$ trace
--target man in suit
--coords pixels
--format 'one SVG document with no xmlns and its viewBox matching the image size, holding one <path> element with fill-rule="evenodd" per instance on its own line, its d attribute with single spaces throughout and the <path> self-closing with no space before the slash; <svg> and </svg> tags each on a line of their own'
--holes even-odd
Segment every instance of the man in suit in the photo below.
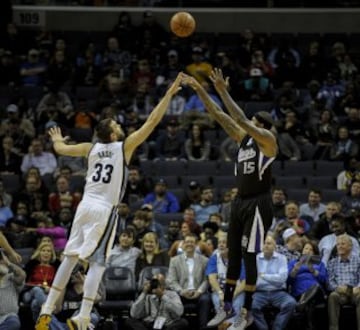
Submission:
<svg viewBox="0 0 360 330">
<path fill-rule="evenodd" d="M 209 320 L 211 305 L 211 301 L 209 293 L 207 292 L 208 284 L 205 274 L 208 258 L 194 252 L 197 245 L 197 237 L 193 234 L 185 235 L 184 242 L 184 253 L 175 257 L 171 258 L 167 280 L 168 285 L 170 289 L 176 291 L 180 296 L 185 308 L 188 303 L 197 304 L 199 327 L 201 329 L 205 329 Z"/>
</svg>

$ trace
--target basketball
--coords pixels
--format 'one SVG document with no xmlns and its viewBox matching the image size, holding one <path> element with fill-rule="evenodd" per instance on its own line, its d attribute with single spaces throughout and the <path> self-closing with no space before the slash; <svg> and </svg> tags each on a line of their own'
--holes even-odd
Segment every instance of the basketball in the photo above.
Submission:
<svg viewBox="0 0 360 330">
<path fill-rule="evenodd" d="M 189 36 L 194 32 L 196 25 L 195 19 L 193 17 L 190 13 L 186 12 L 176 12 L 172 17 L 170 21 L 170 28 L 173 33 L 179 37 L 184 38 Z"/>
</svg>

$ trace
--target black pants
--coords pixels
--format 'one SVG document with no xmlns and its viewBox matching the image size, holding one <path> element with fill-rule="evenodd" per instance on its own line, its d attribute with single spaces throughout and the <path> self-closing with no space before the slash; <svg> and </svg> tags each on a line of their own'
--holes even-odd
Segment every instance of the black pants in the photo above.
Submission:
<svg viewBox="0 0 360 330">
<path fill-rule="evenodd" d="M 195 299 L 189 299 L 182 297 L 181 296 L 181 300 L 184 306 L 185 312 L 190 306 L 191 310 L 193 308 L 196 310 L 199 328 L 197 328 L 201 330 L 207 328 L 207 324 L 210 319 L 210 314 L 212 305 L 210 293 L 206 292 L 199 296 L 199 298 Z"/>
<path fill-rule="evenodd" d="M 253 198 L 243 199 L 237 197 L 233 202 L 231 206 L 231 215 L 228 234 L 229 263 L 227 273 L 227 279 L 235 281 L 239 278 L 242 259 L 244 259 L 246 275 L 246 285 L 255 285 L 257 279 L 256 258 L 256 254 L 261 251 L 264 238 L 271 225 L 273 216 L 271 197 L 270 194 L 264 194 Z"/>
<path fill-rule="evenodd" d="M 125 320 L 125 325 L 126 329 L 131 330 L 146 330 L 153 329 L 153 323 L 145 322 L 144 321 L 131 318 L 129 318 Z M 183 319 L 178 319 L 180 320 L 173 321 L 170 325 L 166 326 L 163 327 L 162 330 L 187 330 L 188 328 L 188 324 L 187 320 Z"/>
</svg>

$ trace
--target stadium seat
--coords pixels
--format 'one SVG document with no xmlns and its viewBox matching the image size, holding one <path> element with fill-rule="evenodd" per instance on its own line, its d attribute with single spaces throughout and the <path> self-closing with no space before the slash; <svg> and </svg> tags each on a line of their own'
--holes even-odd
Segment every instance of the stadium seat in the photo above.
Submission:
<svg viewBox="0 0 360 330">
<path fill-rule="evenodd" d="M 316 161 L 315 164 L 315 175 L 318 176 L 337 176 L 340 172 L 344 170 L 344 166 L 343 162 L 335 161 L 337 162 L 325 161 Z"/>
<path fill-rule="evenodd" d="M 323 189 L 336 189 L 336 181 L 335 176 L 323 176 L 321 177 L 307 177 L 306 180 L 306 186 L 309 188 L 314 188 L 322 190 Z"/>
<path fill-rule="evenodd" d="M 105 271 L 103 280 L 105 285 L 106 293 L 106 300 L 98 304 L 99 311 L 107 316 L 113 316 L 128 315 L 130 308 L 132 304 L 135 300 L 137 293 L 137 288 L 135 278 L 133 271 L 126 267 L 113 266 L 109 266 Z"/>
<path fill-rule="evenodd" d="M 218 162 L 209 160 L 207 161 L 189 161 L 187 165 L 187 168 L 186 173 L 189 175 L 207 175 L 211 176 L 217 174 Z"/>
<path fill-rule="evenodd" d="M 287 190 L 290 189 L 300 189 L 305 188 L 304 179 L 302 176 L 284 176 L 282 177 L 276 177 L 275 180 L 275 185 L 283 188 Z"/>
</svg>

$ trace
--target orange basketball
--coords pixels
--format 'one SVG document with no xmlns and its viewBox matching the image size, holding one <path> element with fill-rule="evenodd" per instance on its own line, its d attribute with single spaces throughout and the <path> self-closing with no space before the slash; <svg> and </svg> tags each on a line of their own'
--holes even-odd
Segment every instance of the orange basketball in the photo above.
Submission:
<svg viewBox="0 0 360 330">
<path fill-rule="evenodd" d="M 170 21 L 170 28 L 173 33 L 179 37 L 183 37 L 182 38 L 190 36 L 194 31 L 196 26 L 196 24 L 195 20 L 191 14 L 187 12 L 176 12 L 172 17 Z"/>
</svg>

